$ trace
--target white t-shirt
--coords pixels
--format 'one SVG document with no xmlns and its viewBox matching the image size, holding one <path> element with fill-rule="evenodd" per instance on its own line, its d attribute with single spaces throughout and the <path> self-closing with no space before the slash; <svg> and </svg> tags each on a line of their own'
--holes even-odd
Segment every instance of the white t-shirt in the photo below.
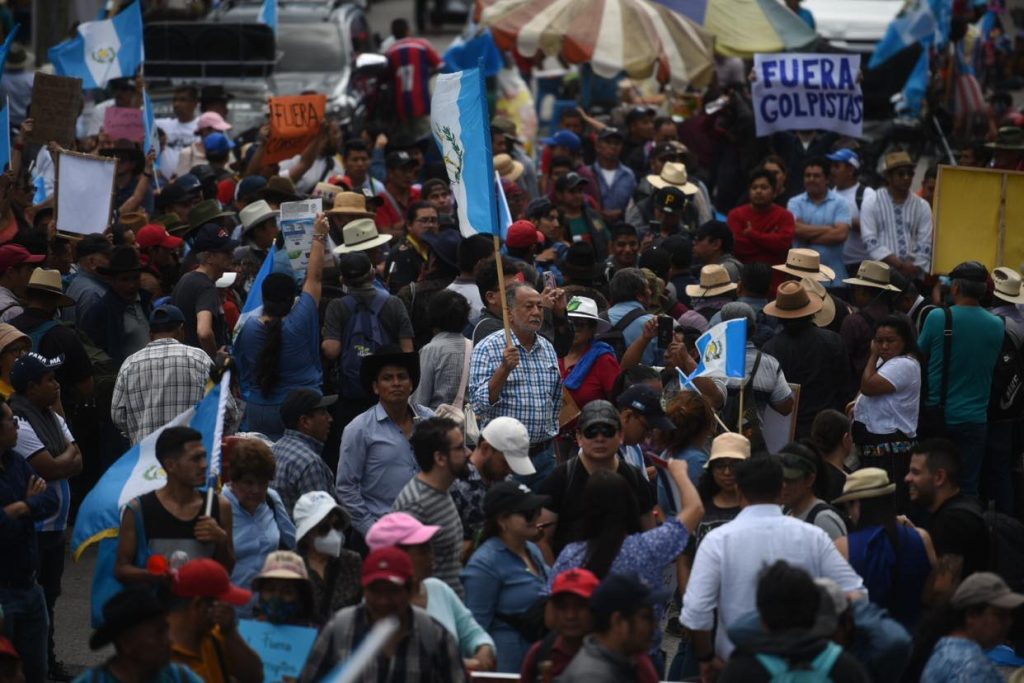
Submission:
<svg viewBox="0 0 1024 683">
<path fill-rule="evenodd" d="M 445 288 L 454 291 L 462 295 L 470 304 L 469 321 L 470 325 L 475 325 L 481 315 L 481 310 L 484 306 L 477 287 L 475 283 L 462 283 L 455 281 Z"/>
<path fill-rule="evenodd" d="M 195 142 L 197 138 L 195 130 L 197 125 L 198 117 L 188 122 L 182 122 L 175 118 L 163 118 L 155 120 L 156 126 L 165 133 L 167 139 L 160 156 L 160 168 L 164 174 L 176 170 L 181 152 Z"/>
<path fill-rule="evenodd" d="M 871 259 L 862 241 L 859 229 L 855 231 L 851 228 L 843 250 L 843 258 L 845 263 L 854 263 Z M 856 200 L 856 195 L 859 183 L 843 190 L 835 189 L 836 194 L 845 199 L 850 207 L 851 215 L 851 221 L 859 221 L 860 213 Z M 862 197 L 861 206 L 875 195 L 875 190 L 865 186 Z"/>
<path fill-rule="evenodd" d="M 618 168 L 609 170 L 599 166 L 597 168 L 603 178 L 605 185 L 609 187 L 612 185 Z"/>
<path fill-rule="evenodd" d="M 870 433 L 882 435 L 900 431 L 909 437 L 915 437 L 916 433 L 921 384 L 921 370 L 919 362 L 911 356 L 899 356 L 881 364 L 877 372 L 894 386 L 895 391 L 886 394 L 871 396 L 858 395 L 854 409 L 854 419 L 864 424 Z"/>
</svg>

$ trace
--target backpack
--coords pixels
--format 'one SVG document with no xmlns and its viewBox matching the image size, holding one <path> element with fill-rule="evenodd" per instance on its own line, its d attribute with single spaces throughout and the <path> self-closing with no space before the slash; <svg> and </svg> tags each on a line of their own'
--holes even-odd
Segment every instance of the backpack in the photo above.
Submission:
<svg viewBox="0 0 1024 683">
<path fill-rule="evenodd" d="M 772 683 L 821 683 L 832 680 L 829 675 L 842 652 L 842 647 L 830 640 L 823 649 L 809 664 L 809 668 L 791 668 L 789 661 L 783 657 L 767 654 L 757 654 L 756 658 L 763 668 L 768 672 Z"/>
<path fill-rule="evenodd" d="M 336 372 L 336 387 L 343 398 L 355 400 L 364 400 L 368 398 L 362 387 L 360 376 L 361 363 L 363 358 L 372 354 L 380 348 L 394 341 L 380 323 L 380 313 L 391 295 L 379 290 L 375 290 L 374 297 L 369 306 L 350 294 L 341 299 L 342 304 L 350 314 L 341 338 L 342 350 Z"/>
<path fill-rule="evenodd" d="M 640 317 L 648 314 L 643 307 L 631 310 L 625 315 L 606 332 L 597 336 L 597 340 L 609 344 L 615 352 L 617 359 L 621 361 L 628 345 L 626 344 L 624 334 L 626 328 Z"/>
<path fill-rule="evenodd" d="M 817 503 L 809 510 L 805 521 L 813 526 L 818 515 L 827 510 L 834 512 L 840 519 L 848 532 L 854 528 L 852 522 L 844 512 L 831 504 L 824 501 Z"/>
<path fill-rule="evenodd" d="M 1024 591 L 1024 523 L 1014 517 L 997 511 L 992 508 L 985 510 L 976 500 L 966 498 L 953 502 L 949 509 L 965 510 L 982 518 L 988 531 L 988 542 L 989 556 L 988 569 L 1003 578 L 1013 591 Z"/>
<path fill-rule="evenodd" d="M 1024 414 L 1024 361 L 1021 347 L 1021 339 L 1007 327 L 1004 333 L 1003 341 L 993 374 L 988 414 L 988 421 L 1015 419 Z"/>
<path fill-rule="evenodd" d="M 741 433 L 749 439 L 753 451 L 765 450 L 765 440 L 763 434 L 763 424 L 758 408 L 758 404 L 753 386 L 753 382 L 760 365 L 762 357 L 762 353 L 759 349 L 749 374 L 749 378 L 741 388 L 729 388 L 726 400 L 721 411 L 722 420 L 728 427 L 739 424 L 739 400 L 741 391 L 743 395 L 743 412 Z"/>
<path fill-rule="evenodd" d="M 32 350 L 38 352 L 42 340 L 48 332 L 59 325 L 66 327 L 72 331 L 88 356 L 92 369 L 94 405 L 109 410 L 118 371 L 118 367 L 107 352 L 94 344 L 88 336 L 74 325 L 56 320 L 48 320 L 27 333 L 32 343 Z"/>
</svg>

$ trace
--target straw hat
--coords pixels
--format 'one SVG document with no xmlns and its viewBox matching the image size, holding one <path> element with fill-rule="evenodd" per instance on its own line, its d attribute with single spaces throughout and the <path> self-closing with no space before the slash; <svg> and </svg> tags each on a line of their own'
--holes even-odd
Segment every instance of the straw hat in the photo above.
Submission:
<svg viewBox="0 0 1024 683">
<path fill-rule="evenodd" d="M 792 275 L 798 278 L 810 277 L 822 281 L 832 281 L 835 277 L 835 272 L 830 268 L 821 264 L 819 253 L 813 249 L 801 248 L 793 248 L 788 251 L 785 264 L 771 266 L 774 269 Z"/>
<path fill-rule="evenodd" d="M 366 210 L 365 197 L 363 194 L 354 192 L 340 192 L 334 195 L 333 203 L 333 207 L 325 213 L 336 215 L 340 214 L 349 216 L 370 218 L 374 217 L 374 213 Z"/>
<path fill-rule="evenodd" d="M 848 476 L 843 488 L 843 494 L 831 502 L 837 504 L 854 500 L 879 497 L 894 493 L 896 485 L 890 482 L 886 471 L 880 468 L 869 467 L 855 471 Z"/>
<path fill-rule="evenodd" d="M 992 279 L 994 283 L 994 288 L 993 295 L 997 298 L 1010 303 L 1019 304 L 1024 303 L 1024 292 L 1022 292 L 1022 276 L 1016 271 L 1007 267 L 997 267 L 992 272 Z"/>
<path fill-rule="evenodd" d="M 716 437 L 713 441 L 708 462 L 709 463 L 716 459 L 725 459 L 723 458 L 744 460 L 749 459 L 751 455 L 751 447 L 750 442 L 746 437 L 741 434 L 732 432 L 726 432 Z"/>
<path fill-rule="evenodd" d="M 27 287 L 32 289 L 57 295 L 59 298 L 59 307 L 75 306 L 75 300 L 64 293 L 62 283 L 61 275 L 58 270 L 52 269 L 36 268 L 32 273 Z"/>
<path fill-rule="evenodd" d="M 23 340 L 27 342 L 26 351 L 30 349 L 32 344 L 31 338 L 13 326 L 7 323 L 0 323 L 0 353 L 13 343 Z"/>
<path fill-rule="evenodd" d="M 663 167 L 660 175 L 649 175 L 645 178 L 654 188 L 659 189 L 669 186 L 673 186 L 679 188 L 684 194 L 693 195 L 699 192 L 699 188 L 694 184 L 689 182 L 686 166 L 682 163 L 678 162 L 666 162 Z"/>
<path fill-rule="evenodd" d="M 834 299 L 830 296 L 822 284 L 816 280 L 809 278 L 802 278 L 800 282 L 804 288 L 809 293 L 822 300 L 822 306 L 821 310 L 814 314 L 813 322 L 816 326 L 824 328 L 830 325 L 835 318 L 836 312 L 836 307 Z"/>
<path fill-rule="evenodd" d="M 883 162 L 883 173 L 887 173 L 901 167 L 914 167 L 915 165 L 909 154 L 903 151 L 896 151 L 885 155 Z"/>
<path fill-rule="evenodd" d="M 737 289 L 737 284 L 731 281 L 727 270 L 721 264 L 710 264 L 702 267 L 700 273 L 700 283 L 696 285 L 686 285 L 685 290 L 687 296 L 702 298 L 717 296 Z"/>
<path fill-rule="evenodd" d="M 509 154 L 499 154 L 494 157 L 493 162 L 494 168 L 499 174 L 502 179 L 514 182 L 521 177 L 525 170 L 523 164 L 515 160 Z"/>
<path fill-rule="evenodd" d="M 611 327 L 611 323 L 607 320 L 601 318 L 598 314 L 598 307 L 595 301 L 591 298 L 579 296 L 573 296 L 569 301 L 566 307 L 567 317 L 578 319 L 588 320 L 597 324 L 597 333 L 601 334 L 608 331 Z"/>
<path fill-rule="evenodd" d="M 900 288 L 891 284 L 891 271 L 889 265 L 881 261 L 864 260 L 859 266 L 856 277 L 844 279 L 842 283 L 880 289 L 886 291 L 900 292 Z"/>
<path fill-rule="evenodd" d="M 813 315 L 823 308 L 822 300 L 815 297 L 810 297 L 807 291 L 800 283 L 793 281 L 787 281 L 778 286 L 776 299 L 764 307 L 765 314 L 782 319 L 797 319 Z"/>
<path fill-rule="evenodd" d="M 338 254 L 369 250 L 387 243 L 394 237 L 388 234 L 382 235 L 378 232 L 376 225 L 371 218 L 360 218 L 347 223 L 342 229 L 343 244 L 334 248 L 333 253 Z"/>
</svg>

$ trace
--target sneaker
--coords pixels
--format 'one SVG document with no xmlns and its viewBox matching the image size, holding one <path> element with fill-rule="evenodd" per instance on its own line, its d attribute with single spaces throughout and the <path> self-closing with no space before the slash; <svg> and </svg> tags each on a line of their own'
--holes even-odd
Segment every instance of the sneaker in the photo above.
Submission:
<svg viewBox="0 0 1024 683">
<path fill-rule="evenodd" d="M 54 660 L 49 664 L 48 671 L 48 679 L 53 682 L 60 683 L 70 683 L 75 677 L 67 668 L 65 664 L 59 660 Z"/>
</svg>

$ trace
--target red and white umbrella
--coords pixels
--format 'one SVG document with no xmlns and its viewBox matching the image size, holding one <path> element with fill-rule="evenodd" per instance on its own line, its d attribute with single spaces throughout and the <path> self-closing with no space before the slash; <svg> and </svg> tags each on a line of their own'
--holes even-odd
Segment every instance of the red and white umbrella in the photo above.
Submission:
<svg viewBox="0 0 1024 683">
<path fill-rule="evenodd" d="M 681 89 L 690 84 L 701 86 L 709 81 L 713 72 L 714 39 L 711 34 L 691 20 L 662 5 L 645 0 L 477 0 L 477 15 L 481 24 L 490 28 L 495 41 L 504 49 L 514 49 L 526 57 L 532 57 L 538 50 L 549 56 L 560 56 L 570 64 L 589 63 L 597 75 L 610 78 L 624 71 L 632 78 L 645 78 L 652 75 Z"/>
</svg>

